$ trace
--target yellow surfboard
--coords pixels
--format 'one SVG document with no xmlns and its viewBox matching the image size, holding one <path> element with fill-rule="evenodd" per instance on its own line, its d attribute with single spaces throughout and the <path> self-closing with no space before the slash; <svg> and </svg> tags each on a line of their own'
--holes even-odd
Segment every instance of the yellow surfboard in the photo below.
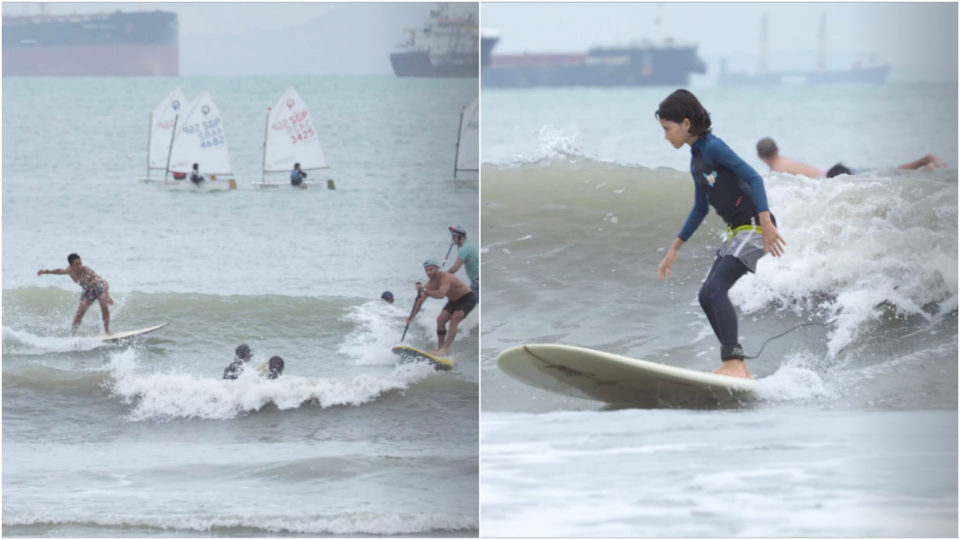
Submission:
<svg viewBox="0 0 960 540">
<path fill-rule="evenodd" d="M 431 363 L 437 370 L 442 370 L 449 371 L 454 365 L 454 361 L 448 358 L 438 357 L 410 346 L 399 345 L 394 347 L 390 350 L 400 358 L 400 362 L 421 362 L 423 361 Z"/>
</svg>

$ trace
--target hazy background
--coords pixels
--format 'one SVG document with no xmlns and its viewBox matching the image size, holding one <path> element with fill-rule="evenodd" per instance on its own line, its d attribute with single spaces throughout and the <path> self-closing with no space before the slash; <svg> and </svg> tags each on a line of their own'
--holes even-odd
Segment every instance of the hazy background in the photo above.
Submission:
<svg viewBox="0 0 960 540">
<path fill-rule="evenodd" d="M 592 46 L 626 45 L 633 41 L 671 37 L 679 42 L 699 45 L 699 55 L 708 65 L 707 75 L 694 75 L 692 81 L 710 83 L 715 79 L 724 57 L 729 71 L 755 73 L 759 58 L 761 19 L 764 13 L 768 18 L 768 70 L 813 69 L 817 66 L 818 31 L 821 12 L 827 15 L 827 69 L 847 69 L 853 63 L 891 63 L 890 81 L 956 81 L 958 72 L 957 3 L 862 3 L 482 3 L 481 24 L 484 33 L 501 36 L 493 54 L 531 52 L 584 52 Z"/>
<path fill-rule="evenodd" d="M 406 37 L 405 28 L 420 28 L 437 3 L 304 3 L 300 2 L 126 3 L 82 3 L 64 2 L 42 4 L 46 14 L 101 13 L 116 11 L 169 11 L 178 13 L 180 38 L 180 76 L 318 74 L 322 75 L 393 74 L 388 56 Z M 41 12 L 41 4 L 3 2 L 3 15 L 33 15 Z M 477 3 L 451 3 L 451 15 L 478 10 Z"/>
</svg>

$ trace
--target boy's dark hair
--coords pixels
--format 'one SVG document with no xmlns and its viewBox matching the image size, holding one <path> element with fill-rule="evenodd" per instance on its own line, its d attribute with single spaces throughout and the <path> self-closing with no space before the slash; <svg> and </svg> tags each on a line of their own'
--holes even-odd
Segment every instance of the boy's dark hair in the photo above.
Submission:
<svg viewBox="0 0 960 540">
<path fill-rule="evenodd" d="M 236 348 L 235 353 L 235 358 L 247 361 L 251 358 L 252 354 L 251 348 L 246 344 L 241 344 Z"/>
<path fill-rule="evenodd" d="M 854 173 L 848 168 L 841 163 L 837 163 L 827 171 L 826 176 L 828 178 L 832 178 L 839 175 L 844 174 L 850 175 Z"/>
<path fill-rule="evenodd" d="M 72 265 L 72 262 L 77 259 L 81 259 L 79 255 L 75 253 L 70 253 L 67 258 L 68 262 L 68 265 Z"/>
<path fill-rule="evenodd" d="M 284 360 L 280 356 L 276 355 L 271 357 L 268 364 L 269 372 L 268 379 L 275 379 L 279 377 L 283 373 L 285 366 Z"/>
<path fill-rule="evenodd" d="M 659 119 L 680 123 L 686 118 L 691 122 L 690 135 L 701 136 L 711 132 L 711 122 L 709 113 L 692 93 L 684 89 L 678 89 L 661 102 L 655 116 Z"/>
<path fill-rule="evenodd" d="M 766 137 L 759 140 L 757 144 L 757 152 L 759 157 L 763 159 L 769 159 L 775 157 L 779 151 L 775 142 L 772 138 Z"/>
</svg>

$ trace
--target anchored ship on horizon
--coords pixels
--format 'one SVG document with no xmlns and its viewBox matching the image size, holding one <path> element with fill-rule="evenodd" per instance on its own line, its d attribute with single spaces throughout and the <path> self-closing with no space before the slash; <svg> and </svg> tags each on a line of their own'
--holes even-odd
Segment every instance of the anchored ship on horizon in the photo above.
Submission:
<svg viewBox="0 0 960 540">
<path fill-rule="evenodd" d="M 483 73 L 483 86 L 488 87 L 588 86 L 626 86 L 687 85 L 691 73 L 705 74 L 708 66 L 698 57 L 696 45 L 678 45 L 668 38 L 662 45 L 644 44 L 621 47 L 594 47 L 583 53 L 525 54 L 493 55 L 490 66 Z"/>
<path fill-rule="evenodd" d="M 176 13 L 155 10 L 147 12 L 116 12 L 100 14 L 46 15 L 4 15 L 2 19 L 2 76 L 177 76 L 179 72 L 179 31 Z"/>
<path fill-rule="evenodd" d="M 408 37 L 390 56 L 391 64 L 395 75 L 399 77 L 475 77 L 479 75 L 480 60 L 481 56 L 489 57 L 490 51 L 497 40 L 492 37 L 485 37 L 481 40 L 479 34 L 478 18 L 474 12 L 451 13 L 449 3 L 442 3 L 430 10 L 429 16 L 421 29 L 412 28 L 406 29 Z"/>
<path fill-rule="evenodd" d="M 706 74 L 707 66 L 697 53 L 697 45 L 676 43 L 672 38 L 661 38 L 661 18 L 658 14 L 655 20 L 657 40 L 642 39 L 624 46 L 594 47 L 585 52 L 530 53 L 493 55 L 489 66 L 484 70 L 482 82 L 484 87 L 505 87 L 624 86 L 688 85 L 691 73 Z"/>
<path fill-rule="evenodd" d="M 824 84 L 835 83 L 870 83 L 879 84 L 885 82 L 891 66 L 887 64 L 865 66 L 859 62 L 854 63 L 848 70 L 829 70 L 826 66 L 827 49 L 826 14 L 821 12 L 818 35 L 817 68 L 813 70 L 790 70 L 770 71 L 767 66 L 768 44 L 768 23 L 766 14 L 762 15 L 760 33 L 760 49 L 757 69 L 754 75 L 741 72 L 728 72 L 724 60 L 717 80 L 720 85 L 776 85 L 786 83 Z"/>
</svg>

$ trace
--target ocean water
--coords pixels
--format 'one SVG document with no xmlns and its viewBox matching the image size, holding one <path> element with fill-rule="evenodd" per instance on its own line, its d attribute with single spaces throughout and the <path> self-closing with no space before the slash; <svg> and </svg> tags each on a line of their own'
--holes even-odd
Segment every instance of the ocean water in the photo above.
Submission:
<svg viewBox="0 0 960 540">
<path fill-rule="evenodd" d="M 442 258 L 451 244 L 447 227 L 460 224 L 475 238 L 478 231 L 478 190 L 450 186 L 460 110 L 477 96 L 477 80 L 413 80 L 390 77 L 3 79 L 3 534 L 11 536 L 476 536 L 478 532 L 478 312 L 465 319 L 451 354 L 456 368 L 443 374 L 423 365 L 396 365 L 389 348 L 400 341 L 426 257 Z M 148 112 L 177 85 L 191 98 L 206 88 L 221 109 L 238 190 L 202 193 L 170 191 L 135 181 L 145 173 Z M 308 103 L 330 167 L 309 176 L 310 190 L 259 191 L 265 110 L 292 83 Z M 167 322 L 169 326 L 129 345 L 105 345 L 88 337 L 101 332 L 99 306 L 90 307 L 77 338 L 68 337 L 80 290 L 67 276 L 36 276 L 38 268 L 64 268 L 71 251 L 111 283 L 111 329 L 118 331 Z M 286 360 L 286 373 L 276 381 L 260 380 L 251 370 L 235 382 L 220 377 L 241 342 L 252 345 L 255 364 L 277 353 Z M 423 349 L 435 346 L 434 321 L 443 303 L 431 300 L 411 326 L 404 342 Z M 396 304 L 388 305 L 378 298 L 385 288 L 395 292 Z"/>
<path fill-rule="evenodd" d="M 672 88 L 482 90 L 482 265 L 484 304 L 481 338 L 481 534 L 485 536 L 957 536 L 957 230 L 957 85 L 889 85 L 881 86 L 746 88 L 692 88 L 712 115 L 714 132 L 763 175 L 771 207 L 787 245 L 783 258 L 766 257 L 730 291 L 740 315 L 740 337 L 747 354 L 756 354 L 768 338 L 808 322 L 768 344 L 750 366 L 759 383 L 760 400 L 718 410 L 620 409 L 548 393 L 512 380 L 496 368 L 497 353 L 523 343 L 560 343 L 584 346 L 698 370 L 719 366 L 719 346 L 695 297 L 722 239 L 723 224 L 713 212 L 682 250 L 668 282 L 657 281 L 657 267 L 693 205 L 688 147 L 677 150 L 667 143 L 653 113 Z M 828 180 L 770 173 L 755 155 L 755 142 L 764 135 L 776 139 L 783 154 L 825 168 L 839 161 L 864 172 Z M 950 165 L 932 172 L 898 171 L 893 167 L 931 152 Z"/>
</svg>

